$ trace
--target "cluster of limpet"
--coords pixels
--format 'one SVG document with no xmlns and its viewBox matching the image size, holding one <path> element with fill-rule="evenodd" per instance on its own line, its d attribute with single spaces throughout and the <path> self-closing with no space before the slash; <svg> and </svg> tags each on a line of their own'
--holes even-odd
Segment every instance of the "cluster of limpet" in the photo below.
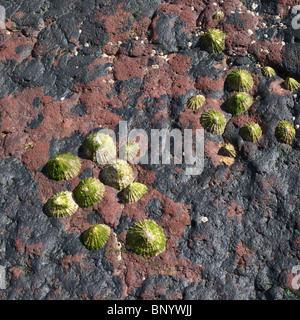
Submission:
<svg viewBox="0 0 300 320">
<path fill-rule="evenodd" d="M 126 161 L 119 159 L 118 159 L 112 163 L 107 164 L 102 170 L 101 172 L 101 176 L 104 183 L 114 188 L 119 190 L 123 190 L 125 188 L 134 181 L 134 177 L 132 168 L 131 167 Z"/>
<path fill-rule="evenodd" d="M 199 94 L 197 95 L 195 95 L 189 98 L 187 102 L 187 108 L 188 108 L 192 110 L 196 110 L 200 108 L 200 107 L 204 105 L 205 101 L 205 97 L 203 95 Z"/>
<path fill-rule="evenodd" d="M 105 189 L 104 185 L 99 181 L 101 180 L 91 177 L 80 181 L 78 185 L 75 189 L 74 192 L 74 196 L 76 201 L 79 206 L 84 208 L 89 207 L 102 200 Z"/>
<path fill-rule="evenodd" d="M 204 33 L 201 38 L 201 42 L 208 52 L 213 53 L 220 53 L 224 50 L 225 46 L 225 42 L 226 34 L 221 31 L 222 30 L 216 29 L 210 29 Z"/>
<path fill-rule="evenodd" d="M 125 203 L 132 203 L 136 202 L 140 199 L 146 194 L 148 190 L 146 186 L 146 185 L 143 184 L 138 182 L 134 182 L 130 184 L 123 190 L 123 198 Z"/>
<path fill-rule="evenodd" d="M 292 144 L 292 143 L 294 140 L 296 135 L 296 131 L 293 125 L 290 123 L 286 121 L 280 121 L 275 130 L 275 134 L 278 141 L 285 144 Z"/>
<path fill-rule="evenodd" d="M 216 135 L 222 134 L 224 132 L 226 124 L 226 120 L 223 114 L 218 111 L 214 110 L 208 110 L 202 114 L 200 118 L 200 122 L 204 129 L 209 132 Z"/>
<path fill-rule="evenodd" d="M 92 251 L 95 250 L 102 248 L 106 243 L 109 238 L 110 234 L 111 231 L 109 226 L 102 224 L 97 224 L 90 226 L 82 235 L 82 241 L 84 245 L 87 249 Z"/>
<path fill-rule="evenodd" d="M 78 205 L 74 200 L 72 192 L 68 191 L 63 191 L 53 196 L 46 202 L 45 207 L 46 210 L 49 215 L 56 218 L 70 216 L 77 211 L 78 207 Z"/>
<path fill-rule="evenodd" d="M 233 70 L 227 77 L 227 81 L 228 87 L 232 90 L 242 92 L 247 92 L 251 90 L 254 84 L 252 76 L 247 70 L 239 69 L 235 70 Z"/>
<path fill-rule="evenodd" d="M 244 112 L 250 108 L 253 102 L 253 99 L 248 93 L 244 92 L 237 92 L 228 100 L 226 105 L 229 112 L 234 115 L 238 115 Z"/>
<path fill-rule="evenodd" d="M 81 163 L 80 159 L 76 156 L 72 154 L 68 153 L 64 154 L 60 154 L 56 156 L 49 160 L 46 166 L 46 170 L 49 177 L 54 180 L 67 180 L 77 176 L 81 168 Z"/>
<path fill-rule="evenodd" d="M 240 133 L 243 139 L 250 142 L 254 142 L 258 141 L 262 134 L 262 132 L 261 127 L 257 124 L 252 122 L 240 128 Z"/>
<path fill-rule="evenodd" d="M 143 220 L 143 221 L 135 223 L 129 230 L 127 234 L 127 243 L 129 247 L 134 253 L 147 257 L 154 257 L 166 250 L 166 239 L 162 228 L 155 223 L 154 221 L 150 220 Z"/>
<path fill-rule="evenodd" d="M 84 143 L 83 146 L 83 150 L 86 156 L 91 160 L 100 164 L 104 164 L 113 159 L 115 159 L 116 155 L 116 147 L 114 141 L 112 137 L 106 134 L 97 132 L 91 135 L 86 138 Z"/>
</svg>

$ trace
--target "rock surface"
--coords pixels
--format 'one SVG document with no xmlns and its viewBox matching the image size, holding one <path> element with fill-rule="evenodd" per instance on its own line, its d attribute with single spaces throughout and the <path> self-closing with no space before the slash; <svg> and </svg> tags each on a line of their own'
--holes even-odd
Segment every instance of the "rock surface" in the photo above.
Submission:
<svg viewBox="0 0 300 320">
<path fill-rule="evenodd" d="M 294 276 L 292 268 L 300 264 L 300 208 L 299 195 L 300 142 L 299 129 L 293 145 L 289 146 L 277 142 L 274 132 L 278 122 L 285 120 L 300 126 L 300 92 L 288 92 L 282 83 L 289 75 L 300 81 L 300 31 L 292 28 L 294 0 L 197 1 L 193 0 L 162 1 L 158 0 L 101 1 L 97 0 L 42 1 L 0 0 L 6 11 L 6 30 L 0 30 L 0 145 L 0 265 L 6 267 L 8 287 L 0 292 L 0 299 L 216 299 L 280 299 L 297 298 L 296 294 L 288 295 Z M 44 204 L 53 194 L 65 190 L 73 191 L 82 178 L 98 177 L 103 166 L 86 159 L 81 148 L 86 136 L 102 127 L 118 132 L 119 121 L 127 121 L 130 128 L 146 130 L 149 135 L 151 129 L 201 129 L 199 118 L 202 112 L 212 108 L 223 113 L 227 120 L 226 130 L 220 137 L 205 132 L 205 154 L 204 169 L 200 176 L 184 175 L 185 164 L 156 165 L 148 164 L 133 165 L 136 180 L 148 186 L 148 193 L 136 203 L 123 205 L 119 200 L 118 190 L 106 186 L 103 200 L 92 208 L 78 210 L 72 217 L 53 219 L 45 213 Z M 168 250 L 146 261 L 126 251 L 126 233 L 135 222 L 149 217 L 164 228 Z M 231 93 L 226 86 L 225 80 L 229 72 L 238 67 L 250 70 L 254 80 L 254 86 L 250 93 L 255 99 L 253 106 L 243 114 L 232 117 L 223 107 Z M 83 160 L 80 175 L 68 181 L 51 182 L 44 171 L 48 160 L 58 154 L 68 152 L 77 155 Z M 80 239 L 82 232 L 94 223 L 106 223 L 114 230 L 105 248 L 91 252 L 83 246 Z M 201 47 L 201 32 L 214 27 L 219 28 L 228 34 L 224 53 L 210 54 Z M 244 142 L 239 135 L 239 127 L 250 121 L 259 123 L 264 133 L 257 143 Z M 218 153 L 224 142 L 236 143 L 239 156 L 231 162 Z M 187 98 L 199 93 L 206 95 L 205 105 L 197 111 L 186 110 Z M 260 66 L 271 65 L 277 72 L 277 76 L 270 78 L 262 77 Z M 224 11 L 224 18 L 212 19 L 217 11 Z M 115 251 L 119 241 L 124 252 Z"/>
</svg>

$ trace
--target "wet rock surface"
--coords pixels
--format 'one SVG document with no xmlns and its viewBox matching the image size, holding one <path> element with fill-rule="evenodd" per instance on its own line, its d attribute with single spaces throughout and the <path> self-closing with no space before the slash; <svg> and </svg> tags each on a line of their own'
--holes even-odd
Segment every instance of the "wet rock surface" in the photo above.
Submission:
<svg viewBox="0 0 300 320">
<path fill-rule="evenodd" d="M 300 264 L 299 197 L 300 137 L 298 132 L 292 146 L 279 143 L 274 134 L 277 123 L 284 120 L 300 126 L 300 90 L 291 93 L 284 86 L 285 77 L 291 76 L 299 81 L 299 31 L 292 28 L 294 1 L 198 1 L 190 0 L 162 1 L 158 0 L 102 1 L 72 0 L 65 2 L 49 0 L 21 1 L 0 1 L 6 10 L 6 30 L 0 30 L 0 144 L 0 265 L 6 267 L 8 287 L 0 292 L 0 299 L 268 299 L 298 298 L 286 288 L 292 288 L 294 275 L 291 268 Z M 82 150 L 84 138 L 102 127 L 118 131 L 120 121 L 127 121 L 129 129 L 144 129 L 150 137 L 151 129 L 201 129 L 199 116 L 210 108 L 224 113 L 227 123 L 225 133 L 217 137 L 205 131 L 204 171 L 198 176 L 185 176 L 186 164 L 132 164 L 136 180 L 148 186 L 148 193 L 136 203 L 123 205 L 119 200 L 118 191 L 107 186 L 102 201 L 91 208 L 80 209 L 71 217 L 54 219 L 45 214 L 44 205 L 53 194 L 66 190 L 73 191 L 81 179 L 100 176 L 102 166 L 86 159 Z M 156 257 L 144 260 L 128 252 L 126 246 L 126 232 L 135 222 L 147 218 L 152 219 L 163 228 L 167 239 L 167 250 Z M 250 92 L 256 102 L 244 113 L 234 117 L 226 112 L 225 103 L 232 93 L 225 84 L 229 72 L 238 67 L 251 71 L 255 84 Z M 50 181 L 45 171 L 46 161 L 58 154 L 68 152 L 80 156 L 82 163 L 80 175 L 68 181 Z M 105 247 L 90 253 L 82 244 L 80 235 L 94 223 L 107 223 L 113 231 Z M 225 50 L 219 54 L 210 54 L 201 47 L 201 33 L 211 27 L 218 27 L 228 34 Z M 251 120 L 261 125 L 263 136 L 257 143 L 243 142 L 238 129 Z M 203 107 L 195 111 L 186 109 L 186 99 L 198 93 L 205 94 L 206 101 Z M 231 162 L 218 152 L 225 141 L 237 145 L 238 157 Z M 259 68 L 266 65 L 274 67 L 278 74 L 272 78 L 263 77 Z M 225 14 L 218 19 L 212 18 L 219 10 Z M 118 242 L 122 247 L 122 252 L 117 252 Z"/>
</svg>

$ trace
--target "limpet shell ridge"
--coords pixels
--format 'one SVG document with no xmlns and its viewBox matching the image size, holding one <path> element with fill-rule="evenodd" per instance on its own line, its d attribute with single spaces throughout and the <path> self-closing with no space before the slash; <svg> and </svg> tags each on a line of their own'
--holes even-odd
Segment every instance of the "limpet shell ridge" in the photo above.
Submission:
<svg viewBox="0 0 300 320">
<path fill-rule="evenodd" d="M 196 110 L 200 108 L 205 102 L 205 96 L 198 94 L 199 95 L 195 95 L 189 98 L 186 105 L 188 106 L 186 107 L 192 110 Z"/>
<path fill-rule="evenodd" d="M 204 129 L 213 134 L 214 134 L 218 135 L 223 133 L 225 129 L 226 125 L 226 120 L 223 114 L 218 111 L 214 110 L 208 110 L 202 114 L 200 118 L 200 122 Z"/>
<path fill-rule="evenodd" d="M 221 31 L 222 30 L 216 29 L 210 29 L 204 33 L 201 38 L 201 42 L 208 52 L 213 53 L 220 53 L 224 50 L 225 46 L 225 42 L 226 34 Z"/>
<path fill-rule="evenodd" d="M 248 93 L 244 92 L 236 92 L 230 97 L 226 104 L 226 106 L 229 112 L 234 115 L 238 115 L 244 112 L 250 108 L 253 103 L 253 99 Z"/>
<path fill-rule="evenodd" d="M 46 202 L 45 207 L 46 211 L 50 216 L 55 217 L 63 217 L 70 216 L 77 211 L 78 207 L 79 207 L 75 200 L 74 200 L 72 192 L 68 191 L 63 191 L 53 196 Z"/>
<path fill-rule="evenodd" d="M 292 143 L 294 140 L 296 135 L 296 131 L 293 125 L 290 123 L 286 121 L 280 121 L 275 130 L 275 134 L 278 141 L 285 144 L 292 144 Z"/>
<path fill-rule="evenodd" d="M 87 230 L 83 232 L 82 237 L 82 241 L 84 245 L 87 249 L 91 251 L 103 248 L 109 238 L 111 230 L 110 227 L 104 224 L 97 224 L 90 226 Z"/>
<path fill-rule="evenodd" d="M 146 185 L 143 184 L 138 182 L 134 182 L 129 185 L 123 190 L 123 198 L 125 203 L 132 203 L 136 202 L 146 194 L 148 190 Z"/>
<path fill-rule="evenodd" d="M 262 132 L 261 128 L 258 124 L 254 123 L 250 123 L 244 126 L 240 129 L 240 133 L 243 139 L 250 142 L 254 142 L 258 141 L 262 134 Z"/>
<path fill-rule="evenodd" d="M 227 81 L 228 87 L 232 90 L 242 92 L 247 92 L 251 90 L 254 84 L 252 76 L 250 72 L 246 70 L 242 69 L 238 69 L 231 71 L 227 77 Z"/>
</svg>

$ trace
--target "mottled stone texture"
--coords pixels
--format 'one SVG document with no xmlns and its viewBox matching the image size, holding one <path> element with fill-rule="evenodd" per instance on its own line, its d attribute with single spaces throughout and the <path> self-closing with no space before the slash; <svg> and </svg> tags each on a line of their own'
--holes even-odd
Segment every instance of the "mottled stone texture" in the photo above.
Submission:
<svg viewBox="0 0 300 320">
<path fill-rule="evenodd" d="M 6 29 L 0 31 L 0 265 L 6 266 L 8 288 L 0 291 L 0 299 L 278 299 L 297 298 L 286 289 L 291 288 L 293 278 L 292 267 L 299 264 L 300 226 L 299 182 L 300 148 L 299 130 L 291 147 L 280 143 L 275 138 L 275 128 L 280 121 L 290 121 L 296 128 L 300 123 L 300 101 L 299 90 L 292 93 L 283 86 L 286 76 L 299 80 L 299 31 L 292 28 L 292 6 L 297 3 L 291 0 L 221 1 L 178 0 L 172 1 L 142 0 L 72 0 L 66 1 L 42 0 L 0 0 L 0 4 L 6 8 Z M 201 129 L 199 116 L 210 108 L 223 113 L 228 123 L 222 136 L 205 133 L 205 165 L 202 175 L 189 177 L 184 174 L 185 165 L 133 165 L 135 180 L 147 186 L 148 192 L 138 202 L 125 205 L 120 201 L 118 191 L 106 185 L 103 201 L 87 209 L 80 208 L 72 217 L 53 219 L 45 213 L 44 204 L 52 195 L 65 190 L 73 191 L 81 179 L 100 176 L 102 166 L 87 159 L 81 149 L 85 137 L 102 127 L 118 131 L 118 121 L 125 120 L 131 128 L 154 129 Z M 133 223 L 147 218 L 152 219 L 165 230 L 167 250 L 148 262 L 128 252 L 117 253 L 118 243 L 126 250 L 126 233 Z M 231 93 L 226 86 L 225 80 L 230 71 L 238 67 L 249 70 L 255 83 L 250 93 L 255 102 L 248 111 L 233 117 L 223 108 Z M 46 176 L 45 165 L 55 155 L 68 152 L 78 155 L 83 163 L 80 175 L 68 181 L 52 181 Z M 107 224 L 113 231 L 104 248 L 91 252 L 84 247 L 81 240 L 82 232 L 95 223 Z M 228 34 L 224 52 L 210 55 L 201 45 L 200 36 L 209 28 L 217 28 Z M 249 122 L 258 123 L 262 129 L 262 138 L 256 143 L 242 141 L 238 129 Z M 196 94 L 205 94 L 205 104 L 196 111 L 186 109 L 187 99 Z M 229 142 L 235 144 L 238 154 L 233 162 L 219 153 L 221 146 Z M 278 75 L 269 79 L 261 75 L 261 65 L 274 67 Z M 217 11 L 224 11 L 224 18 L 211 19 Z"/>
</svg>

